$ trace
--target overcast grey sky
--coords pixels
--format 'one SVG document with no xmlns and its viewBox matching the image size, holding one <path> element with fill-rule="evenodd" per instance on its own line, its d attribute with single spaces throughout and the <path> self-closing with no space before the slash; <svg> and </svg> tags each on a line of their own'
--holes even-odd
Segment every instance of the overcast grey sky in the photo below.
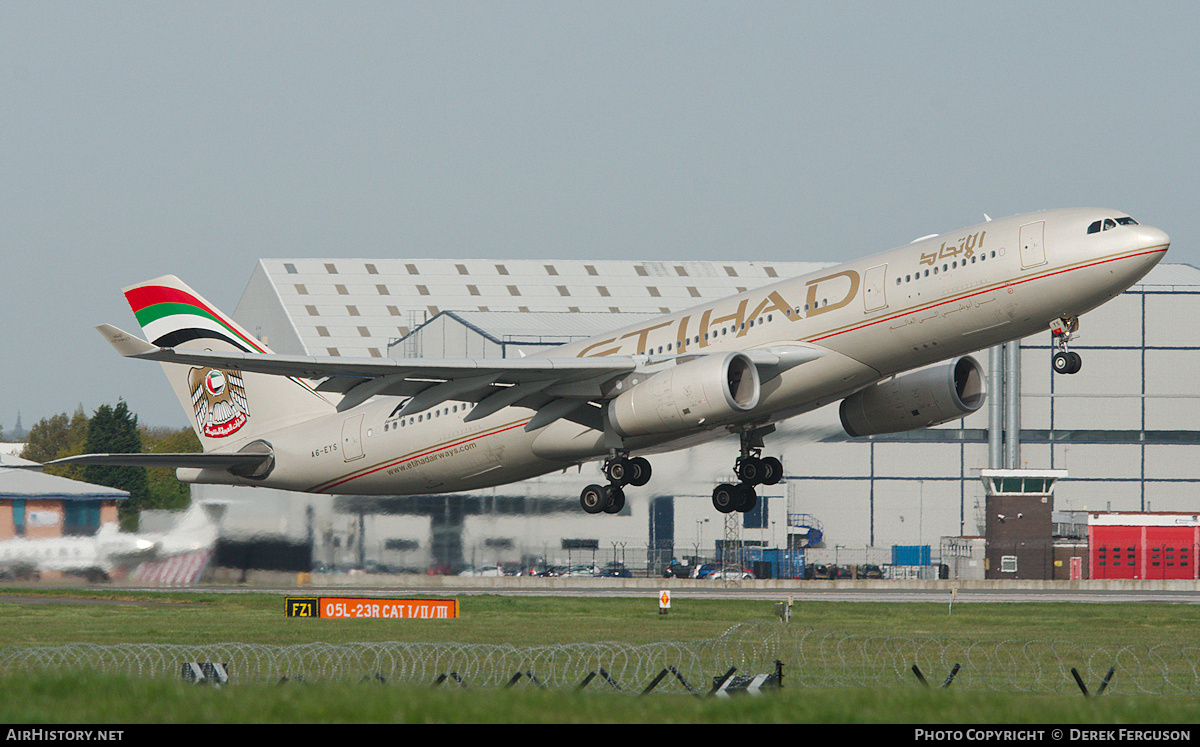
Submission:
<svg viewBox="0 0 1200 747">
<path fill-rule="evenodd" d="M 4 0 L 0 5 L 0 285 L 6 333 L 0 351 L 0 424 L 11 429 L 20 410 L 25 427 L 47 416 L 125 399 L 145 424 L 184 426 L 187 420 L 156 365 L 120 359 L 92 328 L 101 321 L 138 329 L 119 289 L 165 273 L 177 274 L 218 306 L 232 312 L 259 257 L 412 257 L 845 260 L 992 217 L 1051 207 L 1112 206 L 1169 232 L 1174 243 L 1166 261 L 1200 264 L 1194 209 L 1199 173 L 1200 3 L 652 2 L 32 2 Z"/>
</svg>

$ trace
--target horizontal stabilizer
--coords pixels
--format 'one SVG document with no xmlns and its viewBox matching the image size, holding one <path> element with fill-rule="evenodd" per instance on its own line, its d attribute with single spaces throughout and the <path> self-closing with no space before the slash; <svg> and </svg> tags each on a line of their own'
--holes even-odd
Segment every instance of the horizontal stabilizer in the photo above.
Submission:
<svg viewBox="0 0 1200 747">
<path fill-rule="evenodd" d="M 102 324 L 95 327 L 100 333 L 123 357 L 134 357 L 157 351 L 159 348 L 134 335 L 109 324 Z"/>
</svg>

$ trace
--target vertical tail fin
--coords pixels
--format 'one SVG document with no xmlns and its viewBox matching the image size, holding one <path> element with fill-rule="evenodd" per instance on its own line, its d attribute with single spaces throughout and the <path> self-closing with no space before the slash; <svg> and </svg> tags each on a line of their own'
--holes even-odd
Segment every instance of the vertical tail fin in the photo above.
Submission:
<svg viewBox="0 0 1200 747">
<path fill-rule="evenodd" d="M 333 412 L 335 407 L 305 382 L 295 378 L 243 372 L 231 369 L 201 368 L 164 362 L 163 368 L 206 452 L 246 442 L 273 430 Z M 189 350 L 236 351 L 267 354 L 272 353 L 265 345 L 174 276 L 165 276 L 124 289 L 125 296 L 149 341 L 158 346 Z"/>
</svg>

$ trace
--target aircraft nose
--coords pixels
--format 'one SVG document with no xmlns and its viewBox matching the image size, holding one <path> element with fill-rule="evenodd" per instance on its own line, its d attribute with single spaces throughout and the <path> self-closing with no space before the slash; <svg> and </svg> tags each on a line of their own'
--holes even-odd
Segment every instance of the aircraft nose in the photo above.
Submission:
<svg viewBox="0 0 1200 747">
<path fill-rule="evenodd" d="M 1152 226 L 1140 225 L 1138 231 L 1139 246 L 1143 249 L 1160 248 L 1165 249 L 1169 247 L 1170 239 L 1168 235 L 1163 231 Z"/>
</svg>

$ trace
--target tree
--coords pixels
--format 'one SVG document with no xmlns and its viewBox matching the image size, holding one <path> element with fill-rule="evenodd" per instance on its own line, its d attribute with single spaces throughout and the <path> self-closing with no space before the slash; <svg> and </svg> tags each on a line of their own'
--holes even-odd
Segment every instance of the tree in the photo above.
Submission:
<svg viewBox="0 0 1200 747">
<path fill-rule="evenodd" d="M 125 401 L 119 401 L 116 406 L 103 405 L 98 408 L 88 424 L 84 453 L 142 453 L 142 441 L 137 422 L 137 416 L 130 413 Z M 90 483 L 104 485 L 128 492 L 130 497 L 121 504 L 119 512 L 121 526 L 128 531 L 136 530 L 139 511 L 146 507 L 149 495 L 146 471 L 144 467 L 122 467 L 103 465 L 86 465 L 83 471 L 83 479 Z"/>
<path fill-rule="evenodd" d="M 181 429 L 141 427 L 125 402 L 119 401 L 116 406 L 102 405 L 91 418 L 86 417 L 81 404 L 70 418 L 65 413 L 41 420 L 31 429 L 29 439 L 21 455 L 25 458 L 44 463 L 55 459 L 87 453 L 200 452 L 202 447 L 192 428 Z M 182 510 L 190 505 L 190 487 L 177 479 L 174 468 L 109 467 L 72 465 L 46 468 L 47 473 L 117 488 L 130 493 L 130 498 L 122 503 L 120 510 L 121 527 L 127 530 L 136 530 L 138 512 L 145 509 Z"/>
<path fill-rule="evenodd" d="M 42 463 L 63 457 L 82 454 L 87 437 L 89 419 L 84 413 L 82 405 L 79 405 L 74 414 L 70 417 L 65 413 L 42 419 L 31 428 L 24 448 L 21 454 L 23 458 Z M 83 479 L 81 466 L 51 467 L 46 469 L 46 473 L 75 479 Z"/>
<path fill-rule="evenodd" d="M 175 468 L 147 468 L 149 495 L 146 508 L 170 509 L 174 510 L 186 508 L 190 503 L 190 486 L 177 480 Z M 155 453 L 193 453 L 202 451 L 201 443 L 191 427 L 175 430 L 164 428 L 149 428 L 143 427 L 141 431 L 143 445 L 146 452 Z"/>
</svg>

